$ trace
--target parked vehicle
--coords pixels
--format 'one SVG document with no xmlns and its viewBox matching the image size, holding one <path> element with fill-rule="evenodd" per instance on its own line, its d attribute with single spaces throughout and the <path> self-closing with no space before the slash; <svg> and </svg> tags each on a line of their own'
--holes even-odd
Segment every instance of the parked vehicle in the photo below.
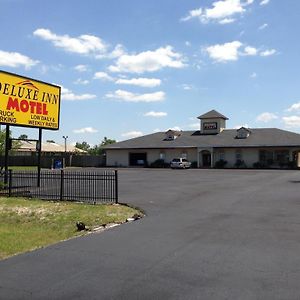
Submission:
<svg viewBox="0 0 300 300">
<path fill-rule="evenodd" d="M 190 163 L 187 159 L 183 158 L 175 158 L 171 161 L 170 166 L 173 169 L 178 168 L 187 169 L 185 168 L 190 168 L 191 166 L 191 161 Z"/>
</svg>

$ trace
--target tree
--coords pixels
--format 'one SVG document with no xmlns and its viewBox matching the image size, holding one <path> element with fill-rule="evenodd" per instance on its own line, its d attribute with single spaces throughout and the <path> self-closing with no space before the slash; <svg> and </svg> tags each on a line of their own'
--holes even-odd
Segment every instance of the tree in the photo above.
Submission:
<svg viewBox="0 0 300 300">
<path fill-rule="evenodd" d="M 100 145 L 96 145 L 92 148 L 90 148 L 88 152 L 90 153 L 88 154 L 95 155 L 103 155 L 104 151 L 103 147 L 107 145 L 112 144 L 116 142 L 116 140 L 112 139 L 108 139 L 107 137 L 103 137 L 105 138 L 101 141 Z"/>
<path fill-rule="evenodd" d="M 105 136 L 100 145 L 101 146 L 103 146 L 101 147 L 111 144 L 116 143 L 116 140 L 112 139 L 109 139 L 106 137 Z"/>
<path fill-rule="evenodd" d="M 18 139 L 20 139 L 24 140 L 28 139 L 28 135 L 25 134 L 21 134 Z"/>
<path fill-rule="evenodd" d="M 90 147 L 90 145 L 85 141 L 81 142 L 83 143 L 77 142 L 76 141 L 75 147 L 82 150 L 87 151 L 89 151 Z"/>
<path fill-rule="evenodd" d="M 5 153 L 5 147 L 6 133 L 6 129 L 0 129 L 0 155 L 4 155 Z M 20 141 L 14 140 L 12 142 L 12 150 L 16 150 L 21 147 L 21 145 Z M 11 131 L 9 131 L 9 138 L 12 138 L 11 133 Z"/>
<path fill-rule="evenodd" d="M 0 129 L 0 155 L 4 155 L 5 151 L 5 144 L 6 134 L 6 130 L 4 129 Z"/>
</svg>

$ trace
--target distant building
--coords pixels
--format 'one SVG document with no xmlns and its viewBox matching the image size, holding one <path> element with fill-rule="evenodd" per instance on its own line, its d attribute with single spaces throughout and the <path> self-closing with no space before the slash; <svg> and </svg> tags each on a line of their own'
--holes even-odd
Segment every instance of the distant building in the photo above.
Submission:
<svg viewBox="0 0 300 300">
<path fill-rule="evenodd" d="M 78 148 L 73 145 L 67 144 L 65 150 L 65 145 L 61 145 L 54 142 L 42 142 L 42 146 L 41 150 L 43 155 L 58 155 L 66 153 L 69 154 L 83 154 L 87 153 L 87 152 Z M 27 141 L 20 141 L 20 147 L 14 151 L 14 155 L 25 156 L 27 155 L 30 156 L 34 153 L 34 155 L 37 151 L 36 146 L 37 142 Z"/>
<path fill-rule="evenodd" d="M 168 163 L 174 158 L 179 157 L 186 158 L 200 168 L 210 168 L 226 162 L 225 167 L 272 167 L 299 166 L 300 134 L 275 128 L 248 128 L 242 127 L 238 129 L 226 129 L 226 125 L 227 117 L 214 110 L 197 117 L 200 121 L 199 131 L 179 131 L 169 130 L 166 132 L 159 132 L 132 139 L 127 140 L 106 146 L 106 160 L 107 166 L 139 166 L 148 165 L 159 159 L 161 159 Z"/>
</svg>

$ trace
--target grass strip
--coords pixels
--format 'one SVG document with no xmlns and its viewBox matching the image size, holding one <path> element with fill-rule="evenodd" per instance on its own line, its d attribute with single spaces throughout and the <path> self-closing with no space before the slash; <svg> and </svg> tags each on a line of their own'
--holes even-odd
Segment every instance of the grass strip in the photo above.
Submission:
<svg viewBox="0 0 300 300">
<path fill-rule="evenodd" d="M 3 198 L 0 198 L 0 259 L 55 243 L 69 238 L 85 234 L 85 231 L 78 232 L 76 226 L 77 221 L 83 222 L 91 228 L 104 224 L 113 223 L 121 223 L 135 214 L 141 215 L 141 212 L 127 206 L 111 204 L 92 205 L 79 203 L 67 202 L 53 202 L 34 199 L 16 198 Z"/>
</svg>

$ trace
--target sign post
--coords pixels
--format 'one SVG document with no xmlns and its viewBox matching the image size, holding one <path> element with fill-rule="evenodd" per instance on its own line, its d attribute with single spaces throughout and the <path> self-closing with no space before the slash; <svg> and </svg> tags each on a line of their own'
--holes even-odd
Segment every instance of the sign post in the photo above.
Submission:
<svg viewBox="0 0 300 300">
<path fill-rule="evenodd" d="M 40 183 L 41 167 L 41 158 L 42 142 L 42 130 L 43 129 L 39 128 L 39 132 L 38 149 L 38 175 L 37 186 L 40 187 Z"/>
<path fill-rule="evenodd" d="M 7 184 L 8 182 L 8 167 L 9 151 L 9 146 L 10 142 L 9 138 L 9 125 L 6 125 L 5 143 L 5 157 L 4 168 L 5 172 L 4 177 L 4 183 Z"/>
</svg>

